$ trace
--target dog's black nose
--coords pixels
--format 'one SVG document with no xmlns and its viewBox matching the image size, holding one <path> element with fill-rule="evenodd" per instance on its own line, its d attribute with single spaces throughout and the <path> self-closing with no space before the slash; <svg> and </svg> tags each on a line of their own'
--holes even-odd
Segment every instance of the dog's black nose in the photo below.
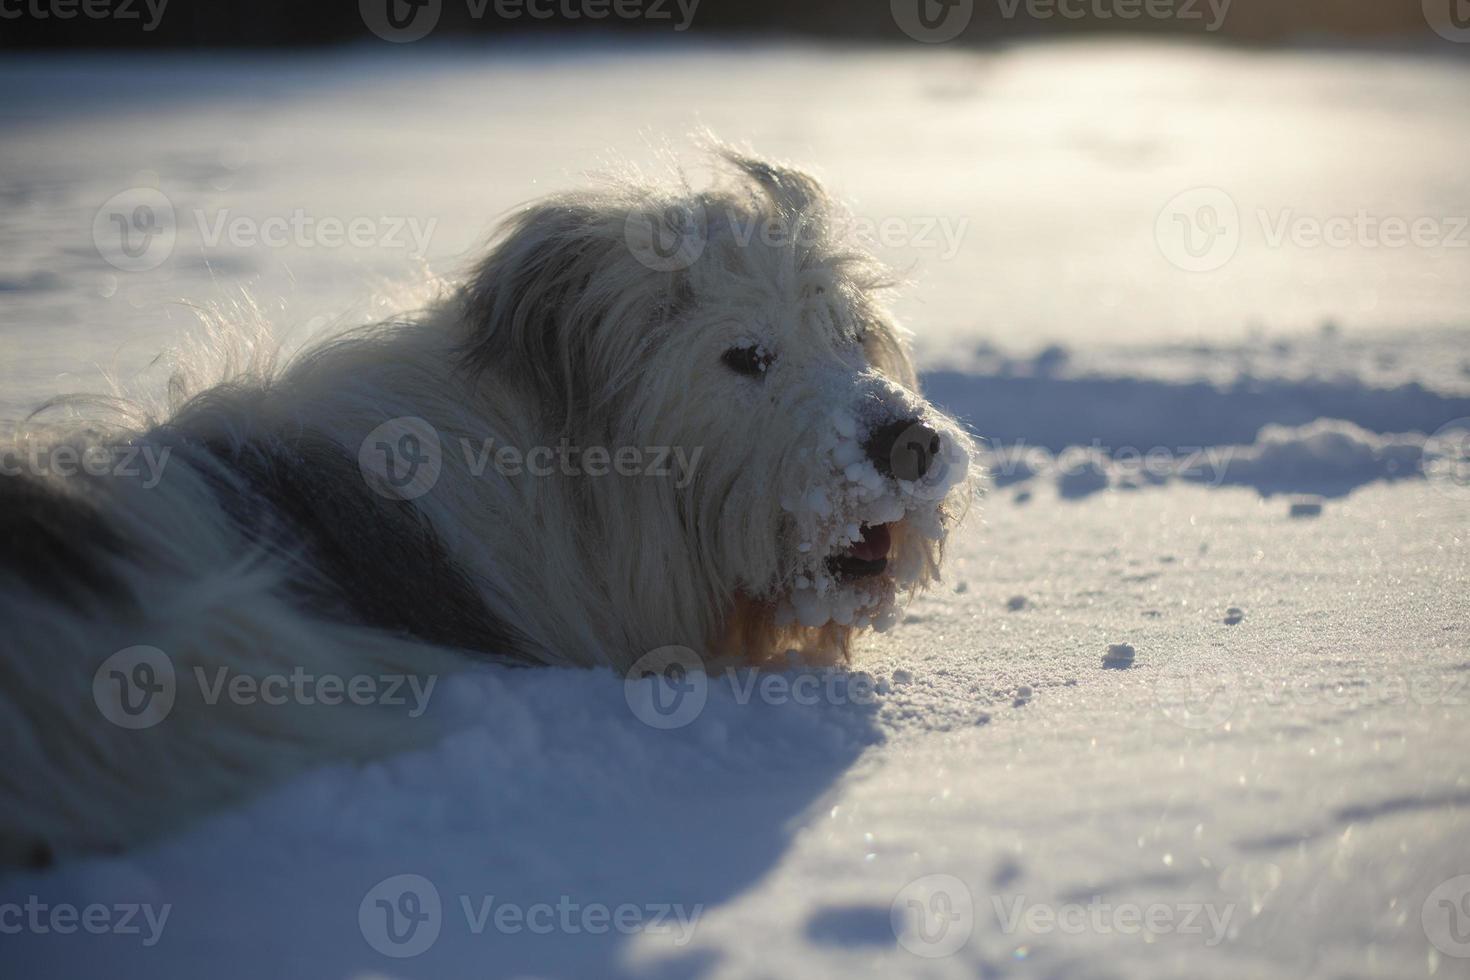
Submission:
<svg viewBox="0 0 1470 980">
<path fill-rule="evenodd" d="M 908 481 L 922 480 L 941 450 L 941 437 L 935 430 L 916 419 L 900 419 L 888 423 L 873 430 L 865 446 L 866 453 L 880 474 Z"/>
</svg>

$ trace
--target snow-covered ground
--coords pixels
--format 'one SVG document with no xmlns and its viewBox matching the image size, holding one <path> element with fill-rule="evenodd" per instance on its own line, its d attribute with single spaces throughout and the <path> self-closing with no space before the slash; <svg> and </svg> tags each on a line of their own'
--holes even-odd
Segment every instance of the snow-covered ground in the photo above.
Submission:
<svg viewBox="0 0 1470 980">
<path fill-rule="evenodd" d="M 251 301 L 288 336 L 384 311 L 425 276 L 461 269 L 501 212 L 605 162 L 648 163 L 698 125 L 813 166 L 887 237 L 880 250 L 916 280 L 899 307 L 916 332 L 927 392 L 993 442 L 994 485 L 952 544 L 945 586 L 913 603 L 896 631 L 864 641 L 852 672 L 691 679 L 687 725 L 648 725 L 651 689 L 600 672 L 486 670 L 444 681 L 430 702 L 442 742 L 371 766 L 327 768 L 135 854 L 0 879 L 0 954 L 13 976 L 317 977 L 686 976 L 1470 977 L 1470 634 L 1470 489 L 1461 429 L 1470 413 L 1470 213 L 1469 61 L 1450 52 L 1239 52 L 1157 44 L 1029 45 L 978 53 L 681 45 L 348 51 L 325 57 L 8 58 L 0 80 L 0 419 L 58 391 L 152 384 L 152 355 L 187 334 L 194 305 Z M 177 231 L 120 260 L 109 221 L 158 192 Z M 279 248 L 213 230 L 301 215 Z M 321 221 L 368 218 L 360 248 L 326 242 Z M 1386 245 L 1387 219 L 1422 223 L 1419 243 Z M 1311 228 L 1343 230 L 1346 245 L 1312 245 Z"/>
</svg>

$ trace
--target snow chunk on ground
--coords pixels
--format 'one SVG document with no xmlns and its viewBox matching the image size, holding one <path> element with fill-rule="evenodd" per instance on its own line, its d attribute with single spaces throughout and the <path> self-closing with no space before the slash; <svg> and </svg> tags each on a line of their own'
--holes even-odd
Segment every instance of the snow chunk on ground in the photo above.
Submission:
<svg viewBox="0 0 1470 980">
<path fill-rule="evenodd" d="M 1039 476 L 1051 477 L 1061 498 L 1079 499 L 1106 489 L 1133 490 L 1177 480 L 1211 486 L 1247 486 L 1267 495 L 1296 493 L 1338 498 L 1374 481 L 1426 480 L 1457 490 L 1465 488 L 1470 459 L 1459 431 L 1450 426 L 1431 436 L 1423 433 L 1379 434 L 1340 419 L 1319 419 L 1304 426 L 1266 425 L 1250 445 L 1152 450 L 1111 455 L 1097 447 L 1074 447 L 1055 456 L 1039 447 L 1008 447 L 990 452 L 987 463 L 998 486 Z"/>
<path fill-rule="evenodd" d="M 1268 425 L 1261 430 L 1254 445 L 1236 448 L 1225 454 L 1223 471 L 1180 474 L 1185 478 L 1204 483 L 1216 478 L 1220 484 L 1252 486 L 1266 494 L 1311 488 L 1324 495 L 1337 496 L 1368 482 L 1424 477 L 1422 465 L 1426 437 L 1422 434 L 1378 435 L 1348 421 L 1321 419 L 1303 427 Z"/>
<path fill-rule="evenodd" d="M 1134 647 L 1127 643 L 1117 643 L 1108 645 L 1107 651 L 1103 658 L 1103 667 L 1113 669 L 1125 669 L 1132 666 L 1135 658 L 1136 652 Z"/>
</svg>

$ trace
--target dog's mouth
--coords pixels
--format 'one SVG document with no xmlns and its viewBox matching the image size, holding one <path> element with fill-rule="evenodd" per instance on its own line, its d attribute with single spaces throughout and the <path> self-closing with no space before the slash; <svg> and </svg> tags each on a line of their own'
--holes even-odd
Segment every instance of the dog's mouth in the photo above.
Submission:
<svg viewBox="0 0 1470 980">
<path fill-rule="evenodd" d="M 862 525 L 860 539 L 847 548 L 827 559 L 827 568 L 836 580 L 846 582 L 860 580 L 880 575 L 887 568 L 887 560 L 891 545 L 890 524 Z"/>
</svg>

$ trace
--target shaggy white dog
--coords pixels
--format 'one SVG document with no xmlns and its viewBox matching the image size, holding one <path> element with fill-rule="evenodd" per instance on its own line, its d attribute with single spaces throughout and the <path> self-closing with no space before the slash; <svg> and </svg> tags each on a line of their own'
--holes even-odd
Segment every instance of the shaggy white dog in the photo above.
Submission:
<svg viewBox="0 0 1470 980">
<path fill-rule="evenodd" d="M 788 652 L 840 660 L 856 630 L 893 623 L 896 597 L 935 578 L 943 538 L 967 505 L 969 440 L 921 398 L 903 341 L 877 298 L 885 282 L 871 259 L 842 238 L 843 216 L 808 175 L 721 149 L 723 179 L 706 191 L 648 189 L 629 182 L 546 200 L 519 212 L 469 279 L 421 314 L 321 342 L 284 364 L 241 362 L 205 391 L 177 383 L 167 415 L 53 439 L 24 426 L 0 458 L 0 724 L 11 752 L 0 772 L 0 848 L 12 862 L 131 844 L 327 757 L 368 757 L 425 738 L 434 727 L 419 716 L 434 679 L 475 659 L 627 669 L 654 648 L 686 645 L 707 661 L 759 663 Z"/>
</svg>

